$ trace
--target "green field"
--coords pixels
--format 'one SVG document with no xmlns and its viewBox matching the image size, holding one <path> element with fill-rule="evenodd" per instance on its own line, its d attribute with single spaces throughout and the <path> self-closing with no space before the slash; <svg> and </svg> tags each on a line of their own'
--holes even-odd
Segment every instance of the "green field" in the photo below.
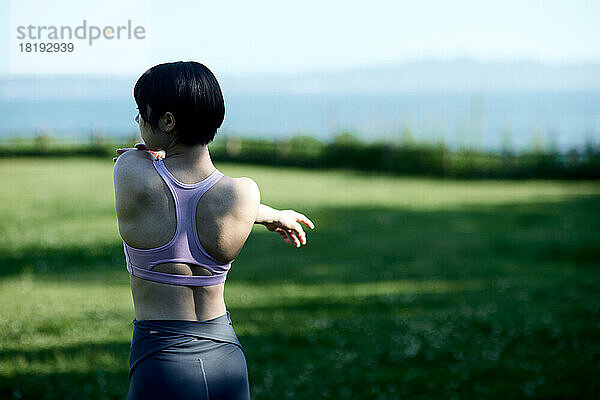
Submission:
<svg viewBox="0 0 600 400">
<path fill-rule="evenodd" d="M 253 399 L 293 399 L 558 398 L 600 398 L 600 257 L 600 182 L 520 181 L 450 181 L 346 172 L 217 164 L 228 175 L 253 177 L 261 188 L 263 202 L 275 207 L 294 208 L 308 215 L 318 228 L 308 233 L 308 245 L 299 250 L 287 245 L 275 234 L 257 226 L 231 270 L 225 292 L 227 305 L 247 358 Z M 123 399 L 127 391 L 128 354 L 132 331 L 133 307 L 114 210 L 111 160 L 87 159 L 2 158 L 0 164 L 3 174 L 0 198 L 0 398 L 61 399 Z"/>
</svg>

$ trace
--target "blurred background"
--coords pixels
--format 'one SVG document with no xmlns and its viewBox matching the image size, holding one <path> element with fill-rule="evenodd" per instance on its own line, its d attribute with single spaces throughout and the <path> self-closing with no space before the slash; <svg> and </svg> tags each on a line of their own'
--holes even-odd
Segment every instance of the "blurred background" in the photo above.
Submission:
<svg viewBox="0 0 600 400">
<path fill-rule="evenodd" d="M 114 211 L 112 172 L 114 150 L 140 141 L 132 92 L 136 79 L 153 64 L 190 59 L 208 65 L 220 82 L 226 104 L 226 119 L 209 149 L 217 167 L 231 176 L 250 176 L 260 184 L 263 202 L 275 207 L 299 209 L 314 220 L 318 229 L 308 233 L 309 246 L 299 250 L 288 248 L 258 226 L 231 271 L 226 301 L 247 356 L 253 398 L 599 398 L 600 362 L 600 233 L 600 24 L 600 4 L 592 1 L 499 2 L 483 1 L 374 1 L 355 4 L 338 1 L 275 2 L 137 1 L 10 1 L 0 4 L 0 164 L 5 172 L 0 197 L 0 398 L 124 398 L 127 390 L 127 362 L 134 311 Z"/>
</svg>

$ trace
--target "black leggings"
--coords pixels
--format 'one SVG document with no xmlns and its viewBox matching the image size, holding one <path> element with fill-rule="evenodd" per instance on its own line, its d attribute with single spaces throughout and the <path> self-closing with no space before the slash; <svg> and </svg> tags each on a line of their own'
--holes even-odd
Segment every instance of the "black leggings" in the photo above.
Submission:
<svg viewBox="0 0 600 400">
<path fill-rule="evenodd" d="M 245 357 L 241 346 L 235 334 L 228 313 L 214 319 L 203 322 L 174 320 L 134 320 L 134 330 L 130 355 L 130 383 L 127 400 L 142 399 L 148 400 L 161 399 L 250 399 L 248 376 Z"/>
</svg>

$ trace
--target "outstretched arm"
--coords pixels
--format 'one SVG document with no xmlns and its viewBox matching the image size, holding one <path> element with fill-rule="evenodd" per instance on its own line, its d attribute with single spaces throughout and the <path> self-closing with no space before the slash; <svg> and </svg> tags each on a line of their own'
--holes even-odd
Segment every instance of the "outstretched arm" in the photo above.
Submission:
<svg viewBox="0 0 600 400">
<path fill-rule="evenodd" d="M 263 204 L 259 204 L 255 223 L 264 225 L 269 230 L 279 233 L 286 243 L 292 243 L 298 248 L 302 244 L 306 244 L 306 234 L 303 229 L 301 223 L 314 230 L 314 223 L 304 215 L 293 210 L 277 210 Z M 130 150 L 144 150 L 151 154 L 153 158 L 164 158 L 164 151 L 157 152 L 147 149 L 144 143 L 137 143 L 134 148 L 120 148 L 115 151 L 119 154 L 113 158 L 114 162 L 122 154 Z M 253 183 L 258 192 L 257 183 Z M 260 202 L 260 194 L 258 198 Z"/>
</svg>

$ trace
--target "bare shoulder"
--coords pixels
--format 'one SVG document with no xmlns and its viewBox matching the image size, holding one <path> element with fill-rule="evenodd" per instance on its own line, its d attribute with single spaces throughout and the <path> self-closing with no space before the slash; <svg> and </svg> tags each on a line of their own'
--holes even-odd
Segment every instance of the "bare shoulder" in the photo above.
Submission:
<svg viewBox="0 0 600 400">
<path fill-rule="evenodd" d="M 118 218 L 121 223 L 126 221 L 135 219 L 137 217 L 136 213 L 141 209 L 140 205 L 143 205 L 147 200 L 151 199 L 154 193 L 161 190 L 154 177 L 153 156 L 145 151 L 130 150 L 119 156 L 114 166 L 113 175 L 115 195 L 115 204 Z"/>
<path fill-rule="evenodd" d="M 198 214 L 198 224 L 205 228 L 198 232 L 200 241 L 208 252 L 223 261 L 229 261 L 237 257 L 249 235 L 256 220 L 260 201 L 260 193 L 257 185 L 251 178 L 232 178 L 224 175 L 200 200 L 202 212 Z"/>
<path fill-rule="evenodd" d="M 255 202 L 257 199 L 260 203 L 260 193 L 259 188 L 255 181 L 248 177 L 232 178 L 226 177 L 230 180 L 230 184 L 232 187 L 232 191 L 239 200 Z"/>
<path fill-rule="evenodd" d="M 233 216 L 236 216 L 242 219 L 248 219 L 255 218 L 258 207 L 260 203 L 260 192 L 258 186 L 255 181 L 248 177 L 235 178 L 224 176 L 215 187 L 214 193 L 207 192 L 207 195 L 212 196 L 217 199 L 222 208 L 222 210 Z"/>
<path fill-rule="evenodd" d="M 153 162 L 154 159 L 152 155 L 146 151 L 135 150 L 131 150 L 122 154 L 118 157 L 114 167 L 114 174 L 115 184 L 122 183 L 129 184 L 140 179 L 144 179 L 149 175 L 148 172 L 154 171 Z"/>
</svg>

